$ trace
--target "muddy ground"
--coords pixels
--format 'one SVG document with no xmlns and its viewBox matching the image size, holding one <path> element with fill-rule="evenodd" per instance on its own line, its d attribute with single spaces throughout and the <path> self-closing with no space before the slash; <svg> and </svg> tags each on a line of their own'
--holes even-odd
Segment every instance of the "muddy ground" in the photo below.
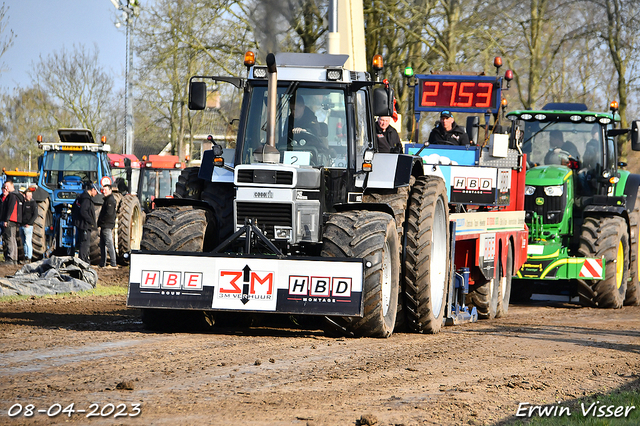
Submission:
<svg viewBox="0 0 640 426">
<path fill-rule="evenodd" d="M 16 302 L 0 303 L 0 424 L 41 424 L 268 425 L 496 425 L 514 420 L 519 403 L 569 405 L 574 399 L 627 387 L 640 388 L 640 307 L 626 307 L 620 310 L 596 310 L 569 304 L 541 303 L 512 306 L 506 318 L 447 328 L 437 335 L 395 334 L 389 339 L 339 339 L 325 337 L 320 330 L 292 328 L 285 323 L 256 327 L 218 327 L 207 333 L 151 333 L 143 328 L 138 311 L 126 308 L 124 296 L 87 297 L 69 296 L 58 299 L 34 298 Z M 128 270 L 99 270 L 100 283 L 126 287 Z M 74 414 L 53 414 L 73 404 Z M 11 266 L 0 268 L 0 276 L 12 274 Z M 27 418 L 28 405 L 33 404 L 33 414 Z M 572 416 L 581 416 L 580 409 L 573 409 Z"/>
</svg>

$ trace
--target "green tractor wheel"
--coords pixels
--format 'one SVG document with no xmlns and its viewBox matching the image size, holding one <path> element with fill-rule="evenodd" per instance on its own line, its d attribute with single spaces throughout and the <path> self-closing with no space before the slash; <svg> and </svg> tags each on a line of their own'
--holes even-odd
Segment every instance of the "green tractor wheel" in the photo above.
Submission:
<svg viewBox="0 0 640 426">
<path fill-rule="evenodd" d="M 629 216 L 630 226 L 630 272 L 630 279 L 628 282 L 624 304 L 635 306 L 640 305 L 640 254 L 639 250 L 640 230 L 640 191 L 639 191 L 635 201 L 634 209 Z"/>
<path fill-rule="evenodd" d="M 625 220 L 621 217 L 586 217 L 581 231 L 579 252 L 582 257 L 605 258 L 605 278 L 601 280 L 582 280 L 578 292 L 582 305 L 595 306 L 605 308 L 621 308 L 624 302 L 629 274 L 629 237 Z"/>
</svg>

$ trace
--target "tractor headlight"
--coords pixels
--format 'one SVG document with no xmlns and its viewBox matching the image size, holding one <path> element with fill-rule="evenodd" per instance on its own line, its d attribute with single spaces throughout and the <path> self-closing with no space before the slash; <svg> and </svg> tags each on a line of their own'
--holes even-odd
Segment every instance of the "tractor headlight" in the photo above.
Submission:
<svg viewBox="0 0 640 426">
<path fill-rule="evenodd" d="M 534 194 L 536 189 L 536 187 L 534 186 L 525 186 L 525 195 L 529 196 Z"/>
<path fill-rule="evenodd" d="M 557 186 L 548 186 L 544 188 L 544 191 L 547 196 L 554 197 L 558 197 L 563 195 L 563 188 L 562 184 Z"/>
</svg>

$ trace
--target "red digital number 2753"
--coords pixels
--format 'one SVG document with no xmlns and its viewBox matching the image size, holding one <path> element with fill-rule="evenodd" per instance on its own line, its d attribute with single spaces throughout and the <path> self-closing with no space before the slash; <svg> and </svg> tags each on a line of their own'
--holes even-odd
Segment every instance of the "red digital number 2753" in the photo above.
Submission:
<svg viewBox="0 0 640 426">
<path fill-rule="evenodd" d="M 435 81 L 424 81 L 423 86 L 421 105 L 424 106 L 466 107 L 478 107 L 480 108 L 491 107 L 492 96 L 493 92 L 493 84 L 489 82 L 467 82 L 445 81 L 441 82 Z"/>
</svg>

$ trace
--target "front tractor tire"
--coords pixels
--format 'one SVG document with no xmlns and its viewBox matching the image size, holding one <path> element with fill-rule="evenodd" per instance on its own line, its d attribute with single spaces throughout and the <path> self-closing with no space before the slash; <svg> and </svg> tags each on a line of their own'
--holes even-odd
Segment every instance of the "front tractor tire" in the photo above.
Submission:
<svg viewBox="0 0 640 426">
<path fill-rule="evenodd" d="M 430 176 L 424 176 L 417 179 L 411 191 L 406 228 L 406 253 L 404 265 L 405 272 L 404 289 L 407 325 L 414 331 L 420 333 L 438 333 L 442 327 L 450 272 L 449 253 L 449 225 L 448 203 L 445 185 L 441 178 Z"/>
<path fill-rule="evenodd" d="M 170 207 L 158 207 L 150 212 L 146 217 L 140 246 L 141 250 L 173 252 L 202 252 L 204 246 L 211 215 L 204 210 L 195 208 L 191 206 L 172 206 Z M 187 329 L 205 329 L 213 323 L 209 314 L 201 311 L 196 311 L 144 308 L 141 312 L 141 319 L 146 328 L 153 331 L 163 331 Z"/>
<path fill-rule="evenodd" d="M 621 217 L 615 216 L 611 217 L 586 217 L 582 227 L 580 238 L 579 255 L 583 257 L 600 258 L 605 257 L 605 278 L 601 280 L 582 280 L 578 288 L 578 293 L 582 304 L 586 306 L 595 306 L 603 308 L 621 308 L 624 304 L 627 287 L 627 281 L 629 277 L 629 237 L 625 220 Z M 585 288 L 592 288 L 590 292 Z"/>
<path fill-rule="evenodd" d="M 363 317 L 326 317 L 326 332 L 332 335 L 336 334 L 357 337 L 390 337 L 395 326 L 398 300 L 400 268 L 399 245 L 395 220 L 389 215 L 385 213 L 365 211 L 352 211 L 333 214 L 324 228 L 322 257 L 336 257 L 363 258 L 366 262 L 363 287 L 364 311 Z"/>
</svg>

